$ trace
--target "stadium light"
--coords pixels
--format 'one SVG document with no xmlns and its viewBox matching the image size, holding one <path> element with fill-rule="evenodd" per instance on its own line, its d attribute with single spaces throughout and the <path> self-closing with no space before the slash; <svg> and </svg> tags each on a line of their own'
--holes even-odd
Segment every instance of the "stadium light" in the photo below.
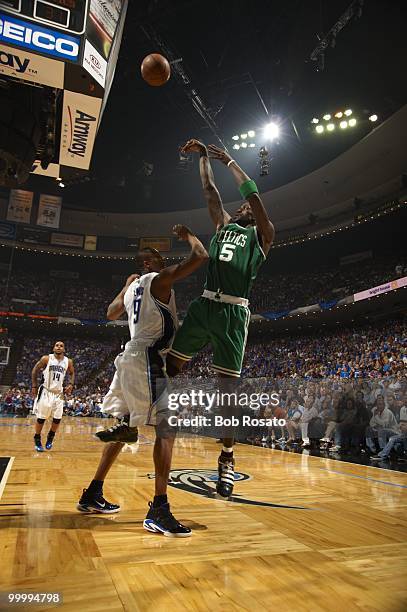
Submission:
<svg viewBox="0 0 407 612">
<path fill-rule="evenodd" d="M 350 116 L 352 114 L 352 110 L 351 109 L 347 109 L 347 111 L 346 109 L 344 113 L 345 115 L 346 116 Z"/>
<path fill-rule="evenodd" d="M 323 118 L 325 121 L 329 121 L 331 119 L 331 115 L 329 114 L 325 114 L 323 117 Z"/>
<path fill-rule="evenodd" d="M 320 123 L 319 122 L 319 119 L 315 117 L 311 120 L 311 123 L 316 124 Z"/>
<path fill-rule="evenodd" d="M 329 131 L 333 131 L 335 129 L 335 125 L 333 123 L 329 123 L 326 127 L 327 130 Z"/>
<path fill-rule="evenodd" d="M 374 114 L 369 117 L 369 121 L 374 122 L 376 122 L 378 118 L 379 117 L 375 114 Z"/>
<path fill-rule="evenodd" d="M 324 131 L 324 126 L 320 125 L 317 125 L 317 127 L 315 129 L 318 134 L 323 133 Z"/>
<path fill-rule="evenodd" d="M 265 126 L 263 134 L 264 138 L 268 140 L 272 140 L 278 137 L 279 133 L 279 127 L 274 123 L 270 123 Z"/>
<path fill-rule="evenodd" d="M 233 137 L 232 135 L 232 140 L 238 141 L 239 140 L 239 136 L 238 135 L 234 135 Z"/>
<path fill-rule="evenodd" d="M 255 131 L 253 130 L 249 130 L 247 133 L 250 138 L 256 137 L 255 136 Z"/>
<path fill-rule="evenodd" d="M 248 143 L 244 142 L 240 144 L 241 148 L 247 148 L 247 144 Z"/>
<path fill-rule="evenodd" d="M 64 188 L 65 186 L 66 185 L 62 182 L 60 182 L 59 185 L 60 188 Z"/>
<path fill-rule="evenodd" d="M 238 144 L 234 144 L 233 147 L 233 149 L 238 150 L 240 149 L 240 145 Z"/>
<path fill-rule="evenodd" d="M 243 140 L 247 138 L 247 133 L 242 133 L 240 136 Z"/>
<path fill-rule="evenodd" d="M 355 118 L 351 118 L 348 123 L 349 125 L 349 126 L 353 127 L 355 126 L 357 122 Z"/>
<path fill-rule="evenodd" d="M 346 121 L 341 121 L 340 124 L 340 128 L 342 129 L 346 129 L 348 126 L 348 122 Z"/>
<path fill-rule="evenodd" d="M 253 148 L 257 145 L 254 143 L 250 143 L 249 146 L 251 148 Z"/>
<path fill-rule="evenodd" d="M 335 113 L 335 117 L 338 118 L 342 118 L 343 114 L 343 112 L 341 111 L 337 111 L 339 112 Z"/>
</svg>

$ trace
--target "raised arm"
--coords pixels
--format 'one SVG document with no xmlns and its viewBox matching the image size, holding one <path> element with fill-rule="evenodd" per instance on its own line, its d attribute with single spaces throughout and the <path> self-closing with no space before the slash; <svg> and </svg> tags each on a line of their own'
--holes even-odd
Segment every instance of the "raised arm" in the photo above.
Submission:
<svg viewBox="0 0 407 612">
<path fill-rule="evenodd" d="M 261 238 L 263 251 L 267 255 L 273 242 L 275 234 L 275 230 L 261 199 L 258 193 L 256 185 L 231 156 L 225 151 L 213 145 L 209 145 L 208 151 L 211 157 L 219 160 L 229 168 L 233 175 L 238 186 L 242 196 L 249 202 L 255 219 L 258 232 Z"/>
<path fill-rule="evenodd" d="M 114 299 L 108 307 L 107 314 L 107 319 L 112 320 L 117 320 L 122 316 L 125 311 L 124 300 L 124 296 L 128 288 L 133 281 L 139 278 L 140 275 L 136 274 L 131 274 L 128 278 L 124 287 Z"/>
<path fill-rule="evenodd" d="M 197 152 L 200 156 L 200 160 L 199 164 L 201 181 L 210 216 L 217 230 L 221 227 L 229 222 L 230 216 L 224 209 L 220 195 L 215 183 L 213 172 L 211 166 L 207 148 L 203 143 L 195 139 L 190 139 L 184 146 L 181 151 L 184 153 L 193 152 Z"/>
<path fill-rule="evenodd" d="M 68 370 L 67 370 L 70 376 L 70 380 L 69 384 L 65 387 L 65 393 L 69 396 L 72 392 L 74 387 L 75 377 L 75 372 L 74 368 L 73 361 L 74 360 L 70 359 L 68 361 Z"/>
<path fill-rule="evenodd" d="M 32 370 L 32 383 L 31 388 L 32 386 L 31 393 L 33 398 L 35 398 L 37 394 L 38 388 L 38 375 L 41 370 L 45 369 L 48 363 L 49 357 L 48 355 L 43 355 L 39 361 L 37 361 Z"/>
<path fill-rule="evenodd" d="M 171 289 L 174 283 L 190 275 L 205 263 L 209 258 L 207 251 L 201 242 L 188 227 L 181 225 L 176 225 L 173 229 L 174 234 L 178 236 L 179 240 L 188 242 L 191 248 L 189 256 L 182 260 L 180 263 L 163 268 L 153 280 L 151 286 L 152 295 L 162 301 L 167 302 L 170 296 Z"/>
</svg>

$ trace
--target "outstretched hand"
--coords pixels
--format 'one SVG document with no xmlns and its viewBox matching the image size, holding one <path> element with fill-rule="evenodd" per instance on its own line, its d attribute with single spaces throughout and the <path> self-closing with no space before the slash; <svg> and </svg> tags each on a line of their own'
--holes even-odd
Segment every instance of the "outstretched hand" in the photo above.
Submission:
<svg viewBox="0 0 407 612">
<path fill-rule="evenodd" d="M 194 235 L 192 231 L 187 226 L 180 224 L 176 224 L 173 228 L 173 234 L 177 236 L 180 241 L 187 241 L 189 236 L 193 236 Z"/>
<path fill-rule="evenodd" d="M 187 142 L 181 149 L 181 153 L 198 152 L 198 153 L 205 152 L 206 150 L 206 145 L 196 139 L 191 139 L 187 141 Z"/>
<path fill-rule="evenodd" d="M 214 159 L 217 159 L 226 165 L 233 159 L 226 150 L 224 150 L 212 144 L 208 146 L 208 148 L 209 156 Z"/>
</svg>

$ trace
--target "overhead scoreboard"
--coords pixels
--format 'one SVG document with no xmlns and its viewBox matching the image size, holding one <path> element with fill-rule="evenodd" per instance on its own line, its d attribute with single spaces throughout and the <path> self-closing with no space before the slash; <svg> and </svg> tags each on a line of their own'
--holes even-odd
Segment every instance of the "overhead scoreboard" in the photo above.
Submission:
<svg viewBox="0 0 407 612">
<path fill-rule="evenodd" d="M 58 119 L 60 127 L 59 153 L 47 169 L 35 168 L 34 173 L 63 178 L 72 174 L 71 168 L 84 171 L 89 168 L 95 139 L 114 75 L 127 11 L 128 0 L 0 0 L 0 75 L 38 85 L 60 89 L 64 92 Z"/>
</svg>

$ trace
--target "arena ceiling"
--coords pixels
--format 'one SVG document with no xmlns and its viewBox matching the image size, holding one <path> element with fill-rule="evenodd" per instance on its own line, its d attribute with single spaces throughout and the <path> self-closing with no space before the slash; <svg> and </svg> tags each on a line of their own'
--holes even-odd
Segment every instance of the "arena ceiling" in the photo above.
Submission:
<svg viewBox="0 0 407 612">
<path fill-rule="evenodd" d="M 66 186 L 64 193 L 64 206 L 85 210 L 145 213 L 183 210 L 204 207 L 195 164 L 186 171 L 179 168 L 178 146 L 193 135 L 209 143 L 217 140 L 195 110 L 183 87 L 173 78 L 162 88 L 148 87 L 140 77 L 140 62 L 146 54 L 157 50 L 155 39 L 159 38 L 182 63 L 183 68 L 215 120 L 217 134 L 231 147 L 231 135 L 252 128 L 259 128 L 272 118 L 280 121 L 282 133 L 279 144 L 272 147 L 272 162 L 269 176 L 259 179 L 260 190 L 265 191 L 282 186 L 319 168 L 349 148 L 371 128 L 367 121 L 360 129 L 320 138 L 310 131 L 310 118 L 338 108 L 351 107 L 362 117 L 363 112 L 376 112 L 384 120 L 407 102 L 407 87 L 404 75 L 407 46 L 405 34 L 405 3 L 397 1 L 365 0 L 361 17 L 353 20 L 338 34 L 335 48 L 327 48 L 324 71 L 317 72 L 309 57 L 318 42 L 317 36 L 327 32 L 349 5 L 351 0 L 288 0 L 284 1 L 266 0 L 208 0 L 204 3 L 193 0 L 140 0 L 130 3 L 120 56 L 112 89 L 97 140 L 89 181 Z M 259 174 L 257 149 L 236 152 L 236 158 L 256 179 Z M 236 189 L 225 173 L 218 173 L 221 191 L 226 202 L 236 200 Z M 146 176 L 144 161 L 153 166 L 151 176 Z M 41 179 L 37 179 L 37 188 L 41 188 Z"/>
</svg>

